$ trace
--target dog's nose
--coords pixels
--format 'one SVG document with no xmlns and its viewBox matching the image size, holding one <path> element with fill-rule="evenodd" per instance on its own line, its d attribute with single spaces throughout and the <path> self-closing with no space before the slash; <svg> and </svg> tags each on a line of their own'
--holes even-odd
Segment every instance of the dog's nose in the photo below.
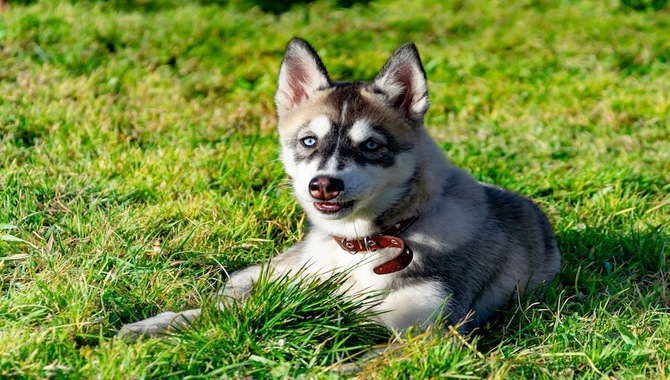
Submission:
<svg viewBox="0 0 670 380">
<path fill-rule="evenodd" d="M 327 201 L 332 199 L 338 196 L 344 189 L 344 184 L 342 180 L 336 178 L 324 177 L 315 177 L 310 181 L 309 186 L 309 190 L 311 195 L 316 199 Z"/>
</svg>

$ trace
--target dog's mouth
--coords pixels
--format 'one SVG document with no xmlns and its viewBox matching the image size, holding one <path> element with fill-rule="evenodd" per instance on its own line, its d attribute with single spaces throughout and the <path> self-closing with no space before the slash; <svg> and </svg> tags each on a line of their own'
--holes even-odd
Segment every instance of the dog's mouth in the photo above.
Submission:
<svg viewBox="0 0 670 380">
<path fill-rule="evenodd" d="M 347 202 L 314 202 L 315 208 L 321 212 L 327 214 L 333 214 L 351 208 L 353 205 L 353 201 L 349 201 Z"/>
</svg>

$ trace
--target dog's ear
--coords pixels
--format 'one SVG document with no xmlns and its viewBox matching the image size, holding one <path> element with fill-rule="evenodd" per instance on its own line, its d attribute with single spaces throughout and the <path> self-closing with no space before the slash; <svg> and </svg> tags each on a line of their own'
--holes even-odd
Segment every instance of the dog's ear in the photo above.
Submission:
<svg viewBox="0 0 670 380">
<path fill-rule="evenodd" d="M 410 120 L 417 121 L 421 120 L 429 107 L 428 93 L 427 89 L 426 76 L 416 46 L 412 43 L 408 43 L 398 48 L 393 54 L 375 78 L 373 82 L 376 91 L 380 91 L 388 97 L 390 105 L 396 109 L 405 117 Z"/>
<path fill-rule="evenodd" d="M 280 117 L 312 96 L 319 90 L 330 86 L 330 80 L 326 70 L 321 60 L 313 48 L 305 41 L 299 38 L 293 38 L 288 44 L 280 70 L 277 91 L 275 95 L 275 100 L 278 112 Z"/>
</svg>

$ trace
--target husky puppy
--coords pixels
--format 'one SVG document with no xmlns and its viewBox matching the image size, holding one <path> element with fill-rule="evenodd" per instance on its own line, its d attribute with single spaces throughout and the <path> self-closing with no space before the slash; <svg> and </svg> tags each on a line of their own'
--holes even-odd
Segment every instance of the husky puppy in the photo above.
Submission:
<svg viewBox="0 0 670 380">
<path fill-rule="evenodd" d="M 390 329 L 401 331 L 411 326 L 431 323 L 438 314 L 446 315 L 448 323 L 470 329 L 483 323 L 516 292 L 548 283 L 559 270 L 560 257 L 551 227 L 546 217 L 532 201 L 514 193 L 478 182 L 464 171 L 451 165 L 423 127 L 424 116 L 429 106 L 426 76 L 415 44 L 405 44 L 397 49 L 372 82 L 332 82 L 316 51 L 305 41 L 295 37 L 289 43 L 280 69 L 276 101 L 282 163 L 291 179 L 295 197 L 307 213 L 311 224 L 305 239 L 268 263 L 274 274 L 293 272 L 322 275 L 345 270 L 349 271 L 346 292 L 379 291 L 383 297 L 377 306 L 379 322 Z M 176 313 L 168 312 L 122 327 L 119 336 L 160 335 L 172 328 L 183 327 L 200 313 L 200 308 Z M 257 265 L 232 273 L 221 295 L 243 300 L 262 271 Z"/>
</svg>

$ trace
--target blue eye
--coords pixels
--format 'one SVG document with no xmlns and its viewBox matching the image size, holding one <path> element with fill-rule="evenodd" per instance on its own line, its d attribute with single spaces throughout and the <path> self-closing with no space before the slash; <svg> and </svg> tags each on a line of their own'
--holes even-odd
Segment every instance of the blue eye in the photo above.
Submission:
<svg viewBox="0 0 670 380">
<path fill-rule="evenodd" d="M 374 152 L 378 151 L 381 147 L 381 144 L 378 143 L 371 139 L 369 139 L 362 144 L 362 149 L 367 151 L 370 152 Z"/>
<path fill-rule="evenodd" d="M 317 138 L 312 136 L 308 136 L 304 138 L 303 138 L 300 140 L 303 146 L 308 147 L 314 147 L 317 143 Z"/>
</svg>

